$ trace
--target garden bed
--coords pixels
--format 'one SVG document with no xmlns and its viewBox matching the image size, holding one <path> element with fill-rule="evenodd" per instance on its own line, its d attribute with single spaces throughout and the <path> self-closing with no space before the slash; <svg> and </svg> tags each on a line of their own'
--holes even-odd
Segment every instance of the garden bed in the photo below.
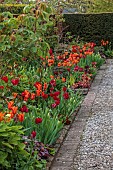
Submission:
<svg viewBox="0 0 113 170">
<path fill-rule="evenodd" d="M 29 168 L 41 170 L 46 167 L 46 161 L 54 159 L 54 152 L 58 151 L 69 129 L 71 124 L 76 117 L 78 111 L 83 98 L 87 93 L 93 79 L 100 67 L 105 61 L 96 49 L 96 44 L 93 42 L 75 42 L 72 44 L 66 45 L 64 49 L 59 54 L 55 45 L 59 45 L 58 40 L 54 39 L 59 35 L 56 35 L 56 25 L 59 20 L 58 16 L 58 20 L 51 15 L 53 9 L 45 3 L 41 3 L 38 12 L 37 6 L 32 9 L 28 7 L 24 8 L 24 14 L 20 15 L 15 19 L 12 14 L 8 12 L 1 14 L 1 58 L 0 64 L 1 68 L 0 85 L 0 130 L 0 149 L 0 164 L 3 170 L 11 167 L 14 170 L 19 168 L 29 170 Z"/>
</svg>

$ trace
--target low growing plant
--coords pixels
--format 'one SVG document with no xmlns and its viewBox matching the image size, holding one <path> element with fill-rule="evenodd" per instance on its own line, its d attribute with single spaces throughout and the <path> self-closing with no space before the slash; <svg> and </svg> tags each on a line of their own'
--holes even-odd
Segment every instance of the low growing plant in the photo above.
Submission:
<svg viewBox="0 0 113 170">
<path fill-rule="evenodd" d="M 11 168 L 13 170 L 30 170 L 35 169 L 40 170 L 38 169 L 42 170 L 42 169 L 45 165 L 44 166 L 43 162 L 39 161 L 37 156 L 37 152 L 36 151 L 33 157 L 31 154 L 31 153 L 26 151 L 25 148 L 25 144 L 23 143 L 22 136 L 24 133 L 22 127 L 23 126 L 13 125 L 15 126 L 10 126 L 10 123 L 7 123 L 3 121 L 1 122 L 0 123 L 0 164 L 1 170 L 6 170 Z"/>
</svg>

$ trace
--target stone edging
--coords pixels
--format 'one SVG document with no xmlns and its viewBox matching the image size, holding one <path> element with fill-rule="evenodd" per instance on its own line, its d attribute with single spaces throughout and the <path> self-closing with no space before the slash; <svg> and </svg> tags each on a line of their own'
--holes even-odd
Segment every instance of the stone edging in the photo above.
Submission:
<svg viewBox="0 0 113 170">
<path fill-rule="evenodd" d="M 110 61 L 108 59 L 107 62 L 100 67 L 91 85 L 91 87 L 88 92 L 83 101 L 80 107 L 76 110 L 72 116 L 72 121 L 70 125 L 66 125 L 61 131 L 61 134 L 59 138 L 56 143 L 55 147 L 56 153 L 54 156 L 55 157 L 50 157 L 50 162 L 48 162 L 47 166 L 47 170 L 55 170 L 59 169 L 56 167 L 61 167 L 61 169 L 64 167 L 70 167 L 70 164 L 74 156 L 72 152 L 74 149 L 74 153 L 76 151 L 81 139 L 82 135 L 86 122 L 91 115 L 91 108 L 96 96 L 97 92 L 98 92 L 98 88 L 103 76 L 104 71 L 105 72 L 107 65 L 108 64 L 106 63 Z M 71 130 L 70 132 L 68 131 Z M 71 149 L 71 154 L 70 152 Z"/>
</svg>

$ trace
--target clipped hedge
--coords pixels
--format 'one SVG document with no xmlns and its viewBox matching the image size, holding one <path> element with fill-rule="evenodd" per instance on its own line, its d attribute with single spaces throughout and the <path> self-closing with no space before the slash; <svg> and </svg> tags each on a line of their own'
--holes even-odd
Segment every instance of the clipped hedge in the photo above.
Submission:
<svg viewBox="0 0 113 170">
<path fill-rule="evenodd" d="M 112 45 L 112 49 L 113 47 L 113 13 L 101 13 L 97 14 L 64 14 L 64 16 L 66 24 L 66 25 L 70 26 L 65 30 L 70 32 L 77 37 L 83 38 L 84 41 L 92 41 L 100 45 L 100 42 L 102 39 L 110 41 Z"/>
<path fill-rule="evenodd" d="M 13 14 L 22 14 L 23 12 L 23 8 L 27 5 L 25 4 L 0 4 L 0 13 L 8 11 L 12 13 Z"/>
</svg>

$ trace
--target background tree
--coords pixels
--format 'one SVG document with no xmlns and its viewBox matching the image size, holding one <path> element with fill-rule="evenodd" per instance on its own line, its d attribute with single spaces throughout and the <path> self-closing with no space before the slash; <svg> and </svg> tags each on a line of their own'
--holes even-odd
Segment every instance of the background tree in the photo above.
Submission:
<svg viewBox="0 0 113 170">
<path fill-rule="evenodd" d="M 87 3 L 87 8 L 88 6 L 87 11 L 88 13 L 92 13 L 105 12 L 113 12 L 113 0 L 89 0 Z"/>
<path fill-rule="evenodd" d="M 27 4 L 35 2 L 36 1 L 28 0 L 0 0 L 0 4 L 23 4 L 21 3 L 26 4 Z"/>
</svg>

